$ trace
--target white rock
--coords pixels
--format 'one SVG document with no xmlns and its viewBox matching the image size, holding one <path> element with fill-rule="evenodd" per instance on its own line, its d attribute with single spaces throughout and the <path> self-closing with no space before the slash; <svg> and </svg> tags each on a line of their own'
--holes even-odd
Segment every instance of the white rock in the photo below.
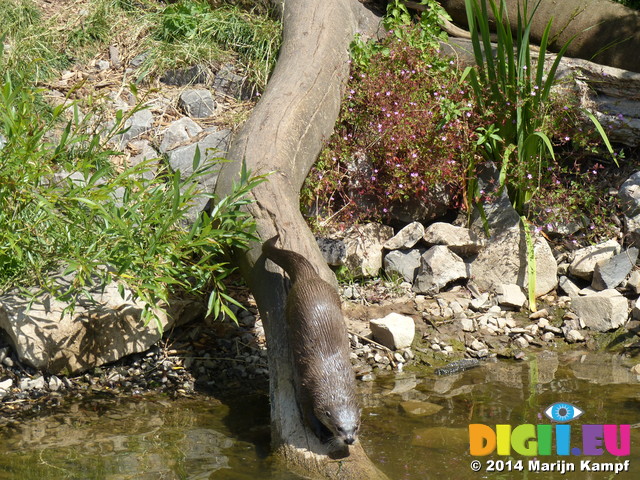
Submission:
<svg viewBox="0 0 640 480">
<path fill-rule="evenodd" d="M 524 337 L 520 336 L 516 338 L 515 338 L 514 342 L 519 348 L 524 349 L 528 347 L 529 345 L 529 343 Z"/>
<path fill-rule="evenodd" d="M 621 245 L 615 240 L 610 240 L 600 244 L 587 247 L 579 250 L 575 252 L 574 258 L 569 267 L 569 272 L 576 277 L 588 280 L 592 279 L 594 270 L 597 263 L 598 263 L 606 260 L 621 252 Z"/>
<path fill-rule="evenodd" d="M 159 147 L 160 152 L 166 152 L 178 146 L 179 144 L 187 141 L 202 131 L 202 128 L 189 117 L 183 117 L 168 125 L 167 128 L 160 132 L 162 136 L 162 141 Z"/>
<path fill-rule="evenodd" d="M 425 229 L 421 223 L 417 222 L 412 222 L 404 227 L 394 236 L 384 243 L 384 248 L 388 250 L 407 249 L 411 248 L 423 237 Z"/>
<path fill-rule="evenodd" d="M 640 320 L 640 297 L 634 302 L 633 307 L 631 313 L 633 319 L 638 320 Z"/>
<path fill-rule="evenodd" d="M 53 373 L 75 373 L 113 361 L 130 354 L 145 351 L 161 338 L 155 321 L 145 325 L 139 318 L 145 304 L 140 301 L 133 301 L 125 289 L 126 299 L 121 297 L 116 283 L 107 286 L 103 292 L 94 294 L 95 303 L 84 306 L 80 301 L 72 315 L 66 310 L 69 304 L 47 297 L 37 300 L 31 304 L 19 295 L 0 295 L 0 326 L 9 336 L 21 361 L 37 369 Z M 172 313 L 171 318 L 179 318 L 182 307 L 186 317 L 204 312 L 191 303 L 186 308 L 184 303 Z M 164 311 L 157 311 L 158 316 L 165 330 L 170 324 L 170 318 Z"/>
<path fill-rule="evenodd" d="M 572 298 L 571 308 L 590 329 L 603 332 L 617 328 L 625 324 L 628 318 L 628 303 L 625 297 L 620 294 L 617 290 L 612 289 L 608 289 L 587 296 L 575 297 Z"/>
<path fill-rule="evenodd" d="M 630 275 L 627 281 L 627 286 L 631 288 L 636 294 L 640 294 L 640 271 L 636 270 L 634 270 Z"/>
<path fill-rule="evenodd" d="M 370 320 L 370 326 L 373 336 L 376 341 L 389 348 L 394 350 L 398 350 L 409 347 L 412 343 L 415 335 L 415 324 L 413 318 L 393 312 L 383 318 Z"/>
<path fill-rule="evenodd" d="M 482 291 L 495 291 L 500 284 L 516 284 L 524 288 L 528 288 L 528 275 L 526 245 L 523 232 L 517 226 L 494 236 L 480 252 L 477 257 L 471 264 L 471 278 Z M 557 263 L 549 245 L 543 237 L 537 235 L 534 240 L 534 251 L 536 262 L 536 278 L 535 295 L 540 296 L 545 294 L 557 287 Z"/>
<path fill-rule="evenodd" d="M 346 259 L 345 264 L 351 274 L 355 276 L 362 276 L 366 277 L 377 276 L 383 264 L 383 243 L 393 236 L 393 231 L 391 227 L 371 223 L 363 225 L 353 226 L 346 232 L 343 240 L 346 248 Z"/>
<path fill-rule="evenodd" d="M 521 309 L 524 305 L 527 299 L 520 286 L 513 284 L 503 284 L 497 287 L 497 300 L 499 305 L 509 308 Z"/>
<path fill-rule="evenodd" d="M 413 290 L 418 293 L 424 293 L 433 294 L 438 292 L 449 283 L 458 280 L 468 278 L 467 265 L 459 256 L 449 250 L 446 246 L 433 246 L 423 254 L 421 258 L 421 263 L 415 278 Z"/>
<path fill-rule="evenodd" d="M 581 342 L 585 340 L 585 339 L 581 332 L 572 329 L 567 332 L 565 336 L 566 340 L 570 343 Z"/>
<path fill-rule="evenodd" d="M 454 226 L 448 223 L 440 222 L 435 222 L 426 228 L 423 237 L 426 243 L 430 245 L 444 245 L 457 254 L 464 257 L 478 253 L 484 244 L 484 239 L 475 235 L 467 228 Z"/>
</svg>

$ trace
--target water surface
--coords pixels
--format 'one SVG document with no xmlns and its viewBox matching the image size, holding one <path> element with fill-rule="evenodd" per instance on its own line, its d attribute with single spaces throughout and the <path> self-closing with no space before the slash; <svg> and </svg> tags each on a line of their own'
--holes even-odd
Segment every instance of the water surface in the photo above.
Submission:
<svg viewBox="0 0 640 480">
<path fill-rule="evenodd" d="M 530 457 L 520 455 L 475 457 L 469 454 L 468 425 L 474 423 L 490 425 L 551 424 L 543 412 L 554 402 L 567 402 L 583 410 L 582 416 L 570 422 L 572 432 L 571 447 L 579 446 L 582 424 L 636 424 L 640 422 L 640 382 L 628 371 L 634 360 L 611 355 L 574 353 L 561 356 L 547 351 L 524 362 L 499 361 L 451 376 L 437 376 L 430 371 L 389 376 L 373 383 L 361 383 L 363 418 L 361 441 L 369 455 L 391 479 L 457 479 L 566 478 L 571 479 L 640 478 L 640 428 L 631 428 L 631 456 L 615 457 L 606 453 L 599 457 L 574 456 L 562 457 L 557 455 Z M 286 480 L 298 478 L 274 466 L 269 459 L 268 403 L 266 396 L 244 396 L 221 402 L 212 398 L 171 400 L 160 397 L 96 397 L 81 399 L 54 413 L 27 420 L 12 428 L 0 428 L 0 480 L 61 479 L 269 479 Z M 528 462 L 534 459 L 547 464 L 563 461 L 579 470 L 581 460 L 613 464 L 629 459 L 629 470 L 616 475 L 604 472 L 531 473 Z M 480 459 L 482 468 L 479 472 L 472 472 L 471 463 Z M 491 462 L 500 472 L 486 472 Z"/>
</svg>

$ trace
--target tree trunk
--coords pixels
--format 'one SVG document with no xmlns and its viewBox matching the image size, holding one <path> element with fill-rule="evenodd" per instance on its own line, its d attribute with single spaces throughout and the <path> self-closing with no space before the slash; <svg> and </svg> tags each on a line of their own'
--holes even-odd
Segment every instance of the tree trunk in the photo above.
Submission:
<svg viewBox="0 0 640 480">
<path fill-rule="evenodd" d="M 557 51 L 575 35 L 566 53 L 567 56 L 581 58 L 597 63 L 640 73 L 640 56 L 638 52 L 640 45 L 640 12 L 628 8 L 608 0 L 541 0 L 533 20 L 531 32 L 532 41 L 538 44 L 549 19 L 553 19 L 550 38 L 552 39 L 549 48 L 553 51 Z M 468 27 L 464 0 L 441 0 L 440 2 L 457 25 Z M 512 29 L 516 29 L 518 7 L 523 5 L 526 0 L 506 0 L 508 14 Z M 538 0 L 528 0 L 528 7 L 530 13 Z"/>
<path fill-rule="evenodd" d="M 228 156 L 231 162 L 224 165 L 216 186 L 216 195 L 221 196 L 229 193 L 244 161 L 253 174 L 271 173 L 266 181 L 250 192 L 254 202 L 247 208 L 256 220 L 258 235 L 263 241 L 278 233 L 283 247 L 300 253 L 310 260 L 324 279 L 336 286 L 335 277 L 322 257 L 316 243 L 299 210 L 299 192 L 306 175 L 316 159 L 323 142 L 331 133 L 340 108 L 343 90 L 349 71 L 349 45 L 357 31 L 372 34 L 378 29 L 379 20 L 355 0 L 289 0 L 279 3 L 284 25 L 283 42 L 276 67 L 261 99 L 247 121 L 234 137 Z M 237 255 L 241 271 L 254 295 L 263 320 L 267 339 L 270 380 L 272 450 L 293 470 L 314 478 L 367 479 L 385 478 L 368 459 L 359 443 L 350 447 L 348 456 L 339 458 L 329 452 L 303 422 L 295 399 L 292 368 L 284 318 L 286 291 L 284 278 L 280 270 L 271 263 L 266 265 L 259 242 L 249 250 Z"/>
</svg>

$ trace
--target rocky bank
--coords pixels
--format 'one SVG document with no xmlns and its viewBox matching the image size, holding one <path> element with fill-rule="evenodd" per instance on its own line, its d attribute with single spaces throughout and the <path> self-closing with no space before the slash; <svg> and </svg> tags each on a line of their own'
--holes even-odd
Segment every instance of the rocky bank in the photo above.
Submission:
<svg viewBox="0 0 640 480">
<path fill-rule="evenodd" d="M 534 233 L 537 275 L 534 289 L 541 308 L 530 313 L 526 292 L 528 285 L 525 242 L 519 218 L 505 198 L 484 206 L 490 231 L 489 237 L 478 219 L 469 228 L 461 222 L 406 222 L 400 228 L 376 224 L 359 225 L 317 240 L 329 266 L 345 268 L 352 281 L 341 288 L 352 349 L 352 360 L 359 379 L 367 382 L 380 375 L 409 368 L 436 368 L 439 374 L 451 374 L 495 356 L 523 360 L 530 349 L 602 349 L 614 346 L 627 353 L 637 353 L 640 324 L 640 273 L 637 263 L 640 234 L 640 172 L 634 172 L 610 194 L 620 209 L 619 228 L 608 241 L 583 248 L 570 248 L 556 240 L 576 231 L 573 225 L 552 225 Z M 247 309 L 238 311 L 239 324 L 224 319 L 203 321 L 203 306 L 189 301 L 172 305 L 164 314 L 164 337 L 153 326 L 142 328 L 138 314 L 143 307 L 112 285 L 103 294 L 101 305 L 80 306 L 72 316 L 61 315 L 65 306 L 43 297 L 31 304 L 13 291 L 0 296 L 0 424 L 10 422 L 13 416 L 56 406 L 67 397 L 92 393 L 106 395 L 141 395 L 152 390 L 174 395 L 192 395 L 204 391 L 230 392 L 235 388 L 263 388 L 268 378 L 264 333 L 258 311 L 246 291 L 235 288 L 235 296 Z M 180 71 L 166 72 L 158 89 L 145 96 L 144 107 L 127 118 L 128 130 L 112 140 L 124 153 L 122 161 L 131 166 L 146 160 L 166 161 L 170 168 L 189 176 L 196 148 L 207 162 L 225 155 L 232 133 L 228 116 L 251 106 L 250 87 L 241 72 L 230 64 L 213 73 L 198 65 Z M 61 101 L 80 79 L 88 86 L 102 85 L 108 77 L 134 74 L 142 59 L 123 61 L 112 47 L 83 71 L 65 72 L 47 87 L 51 102 Z M 114 86 L 107 95 L 110 110 L 133 111 L 136 101 L 130 89 Z M 203 189 L 212 190 L 218 172 L 201 179 Z M 205 204 L 192 207 L 195 217 Z M 640 375 L 640 365 L 631 373 Z"/>
</svg>

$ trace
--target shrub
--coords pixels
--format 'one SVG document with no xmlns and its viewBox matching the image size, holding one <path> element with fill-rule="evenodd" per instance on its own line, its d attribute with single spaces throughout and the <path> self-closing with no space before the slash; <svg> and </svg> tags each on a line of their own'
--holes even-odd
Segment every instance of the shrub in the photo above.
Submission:
<svg viewBox="0 0 640 480">
<path fill-rule="evenodd" d="M 423 36 L 421 27 L 405 26 L 401 34 L 391 33 L 366 60 L 355 65 L 335 132 L 310 175 L 303 193 L 303 204 L 309 209 L 337 215 L 336 220 L 373 218 L 382 219 L 387 218 L 391 209 L 416 200 L 428 203 L 434 189 L 439 186 L 450 193 L 452 209 L 461 206 L 470 156 L 474 153 L 474 131 L 477 125 L 470 96 L 460 82 L 454 62 L 440 58 L 434 44 L 416 46 L 406 41 L 412 30 Z"/>
<path fill-rule="evenodd" d="M 129 287 L 136 297 L 148 302 L 147 320 L 153 317 L 152 308 L 169 301 L 170 295 L 183 293 L 201 295 L 210 293 L 209 308 L 216 316 L 221 310 L 233 317 L 226 303 L 233 301 L 224 294 L 223 280 L 231 270 L 225 259 L 230 248 L 243 248 L 253 237 L 253 220 L 239 209 L 246 203 L 244 196 L 262 178 L 253 178 L 245 171 L 231 196 L 219 200 L 210 215 L 204 214 L 190 228 L 184 223 L 185 213 L 198 200 L 212 195 L 200 190 L 198 179 L 217 167 L 215 163 L 201 164 L 199 152 L 194 159 L 193 174 L 184 179 L 155 161 L 120 169 L 113 168 L 111 160 L 116 153 L 106 148 L 106 141 L 120 131 L 127 116 L 120 113 L 116 125 L 108 132 L 85 133 L 87 124 L 76 120 L 64 123 L 60 136 L 50 134 L 62 122 L 64 111 L 74 105 L 65 104 L 52 109 L 49 116 L 39 115 L 33 107 L 36 95 L 31 88 L 14 85 L 6 79 L 0 95 L 1 131 L 7 143 L 0 150 L 0 290 L 36 287 L 72 303 L 81 296 L 91 297 L 94 292 L 114 280 Z"/>
</svg>

